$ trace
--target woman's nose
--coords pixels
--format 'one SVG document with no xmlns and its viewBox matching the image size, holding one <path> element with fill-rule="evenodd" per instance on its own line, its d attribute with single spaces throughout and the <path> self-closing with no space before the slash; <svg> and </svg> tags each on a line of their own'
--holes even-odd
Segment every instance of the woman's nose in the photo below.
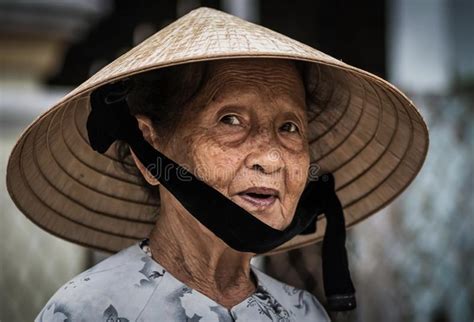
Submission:
<svg viewBox="0 0 474 322">
<path fill-rule="evenodd" d="M 245 164 L 247 168 L 255 170 L 260 171 L 266 174 L 270 174 L 279 171 L 284 165 L 282 153 L 276 138 L 272 134 L 260 132 L 252 143 L 250 143 L 251 147 L 251 151 L 247 156 L 245 160 Z"/>
</svg>

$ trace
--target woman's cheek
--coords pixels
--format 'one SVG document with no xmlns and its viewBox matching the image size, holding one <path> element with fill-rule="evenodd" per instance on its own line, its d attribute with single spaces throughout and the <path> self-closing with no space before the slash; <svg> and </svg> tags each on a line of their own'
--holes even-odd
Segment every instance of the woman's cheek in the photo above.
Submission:
<svg viewBox="0 0 474 322">
<path fill-rule="evenodd" d="M 192 152 L 192 158 L 194 161 L 194 170 L 197 176 L 210 185 L 224 193 L 234 177 L 237 170 L 236 164 L 237 160 L 236 156 L 228 150 L 214 144 L 213 140 L 208 139 L 196 143 Z"/>
<path fill-rule="evenodd" d="M 309 156 L 301 155 L 300 157 L 289 160 L 287 169 L 287 191 L 292 198 L 298 199 L 304 190 L 308 176 L 309 166 Z"/>
</svg>

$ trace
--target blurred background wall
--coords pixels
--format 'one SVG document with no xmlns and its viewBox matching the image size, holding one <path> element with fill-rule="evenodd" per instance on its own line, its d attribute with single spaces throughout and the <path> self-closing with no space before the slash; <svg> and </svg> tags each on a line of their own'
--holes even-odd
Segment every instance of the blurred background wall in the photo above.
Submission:
<svg viewBox="0 0 474 322">
<path fill-rule="evenodd" d="M 426 162 L 417 178 L 393 203 L 369 219 L 349 230 L 347 244 L 359 305 L 356 311 L 331 316 L 337 321 L 474 321 L 474 194 L 474 2 L 470 0 L 381 0 L 369 2 L 306 0 L 175 0 L 165 1 L 143 0 L 132 1 L 106 0 L 1 0 L 0 5 L 0 172 L 4 179 L 7 159 L 15 141 L 31 121 L 99 69 L 174 20 L 199 6 L 213 7 L 258 23 L 292 37 L 346 62 L 388 79 L 408 95 L 418 107 L 428 124 L 431 142 Z M 0 187 L 0 265 L 0 321 L 31 321 L 58 287 L 77 274 L 107 256 L 56 238 L 38 228 L 22 215 L 10 199 L 3 181 Z M 261 259 L 267 272 L 283 281 L 311 291 L 324 303 L 321 277 L 320 244 Z"/>
</svg>

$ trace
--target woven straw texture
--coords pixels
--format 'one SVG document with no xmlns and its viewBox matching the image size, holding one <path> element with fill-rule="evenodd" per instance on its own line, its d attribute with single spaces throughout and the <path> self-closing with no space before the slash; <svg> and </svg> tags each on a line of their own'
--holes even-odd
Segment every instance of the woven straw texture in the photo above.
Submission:
<svg viewBox="0 0 474 322">
<path fill-rule="evenodd" d="M 214 9 L 202 7 L 191 12 L 172 23 L 105 67 L 40 116 L 22 133 L 10 156 L 7 171 L 7 189 L 18 208 L 37 225 L 59 237 L 92 248 L 115 252 L 148 235 L 156 220 L 158 204 L 150 202 L 137 177 L 121 171 L 113 145 L 105 155 L 97 153 L 89 146 L 86 129 L 86 120 L 90 110 L 89 95 L 92 90 L 105 83 L 145 71 L 188 62 L 241 57 L 285 58 L 310 62 L 311 79 L 324 103 L 309 114 L 311 160 L 320 168 L 319 172 L 332 171 L 335 176 L 337 193 L 343 205 L 347 227 L 351 226 L 376 212 L 394 200 L 413 180 L 423 164 L 428 148 L 428 129 L 422 117 L 409 99 L 391 84 L 376 76 L 346 64 L 315 49 L 268 29 Z M 319 241 L 324 236 L 325 218 L 320 216 L 316 234 L 296 237 L 271 252 L 275 253 Z"/>
</svg>

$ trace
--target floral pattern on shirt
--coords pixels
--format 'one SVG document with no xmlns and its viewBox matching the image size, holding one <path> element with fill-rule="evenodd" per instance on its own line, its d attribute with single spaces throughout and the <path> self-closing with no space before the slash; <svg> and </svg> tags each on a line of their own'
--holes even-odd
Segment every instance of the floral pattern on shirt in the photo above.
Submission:
<svg viewBox="0 0 474 322">
<path fill-rule="evenodd" d="M 296 288 L 286 284 L 283 286 L 283 290 L 290 296 L 294 296 L 295 294 L 298 298 L 298 300 L 297 304 L 293 304 L 295 308 L 300 309 L 304 311 L 306 314 L 311 306 L 305 297 L 305 291 L 300 289 L 296 289 Z"/>
<path fill-rule="evenodd" d="M 263 286 L 259 285 L 256 291 L 248 301 L 248 307 L 254 306 L 258 306 L 258 312 L 267 316 L 271 321 L 287 322 L 291 321 L 289 319 L 290 314 Z"/>
<path fill-rule="evenodd" d="M 104 317 L 103 321 L 106 322 L 129 322 L 129 320 L 125 318 L 121 317 L 118 317 L 118 313 L 114 306 L 112 305 L 110 305 L 104 312 L 103 317 Z"/>
<path fill-rule="evenodd" d="M 181 321 L 220 322 L 237 321 L 324 321 L 329 321 L 327 314 L 317 300 L 308 292 L 291 287 L 280 282 L 251 266 L 252 271 L 257 281 L 257 291 L 229 310 L 196 290 L 189 287 L 177 279 L 153 259 L 149 245 L 149 240 L 145 239 L 111 256 L 67 282 L 55 293 L 38 315 L 35 321 L 69 321 L 101 321 L 114 322 L 137 321 Z"/>
<path fill-rule="evenodd" d="M 151 286 L 155 280 L 160 278 L 163 277 L 166 272 L 163 268 L 159 271 L 153 269 L 152 261 L 147 260 L 145 257 L 141 259 L 144 263 L 143 268 L 138 271 L 146 277 L 142 279 L 139 282 L 140 286 Z"/>
</svg>

